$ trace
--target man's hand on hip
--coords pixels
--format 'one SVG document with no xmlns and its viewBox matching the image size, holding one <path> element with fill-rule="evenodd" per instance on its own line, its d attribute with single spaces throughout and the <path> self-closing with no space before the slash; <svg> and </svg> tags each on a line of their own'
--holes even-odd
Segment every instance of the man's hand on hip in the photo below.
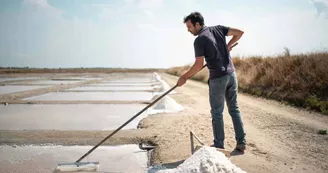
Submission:
<svg viewBox="0 0 328 173">
<path fill-rule="evenodd" d="M 228 44 L 229 53 L 232 49 L 232 48 L 236 46 L 237 44 L 238 46 L 238 43 L 234 43 L 234 44 L 230 46 Z"/>
</svg>

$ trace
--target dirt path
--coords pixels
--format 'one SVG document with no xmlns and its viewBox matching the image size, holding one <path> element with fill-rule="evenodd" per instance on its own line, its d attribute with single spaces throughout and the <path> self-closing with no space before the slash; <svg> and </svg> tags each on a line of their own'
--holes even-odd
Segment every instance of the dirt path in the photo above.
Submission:
<svg viewBox="0 0 328 173">
<path fill-rule="evenodd" d="M 319 129 L 327 129 L 328 125 L 328 117 L 285 106 L 273 101 L 248 96 L 240 94 L 238 100 L 245 127 L 248 146 L 246 154 L 232 157 L 232 161 L 246 171 L 251 172 L 328 172 L 328 161 L 328 135 L 320 135 L 317 133 Z M 186 108 L 180 115 L 153 116 L 148 118 L 143 122 L 143 126 L 149 128 L 153 127 L 158 131 L 165 131 L 166 138 L 159 136 L 160 141 L 155 162 L 162 163 L 176 162 L 185 159 L 190 153 L 189 131 L 192 130 L 204 141 L 211 145 L 212 141 L 212 132 L 209 103 L 208 102 L 208 88 L 206 84 L 188 80 L 187 84 L 180 88 L 175 89 L 179 93 L 170 96 Z M 234 133 L 231 119 L 225 107 L 224 119 L 225 123 L 226 139 L 225 143 L 227 148 L 232 150 L 235 145 Z M 177 77 L 165 74 L 160 75 L 172 86 L 176 83 Z"/>
</svg>

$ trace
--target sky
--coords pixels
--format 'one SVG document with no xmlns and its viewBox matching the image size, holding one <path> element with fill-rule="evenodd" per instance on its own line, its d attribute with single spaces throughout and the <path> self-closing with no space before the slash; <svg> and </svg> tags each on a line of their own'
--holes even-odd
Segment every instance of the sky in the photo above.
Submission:
<svg viewBox="0 0 328 173">
<path fill-rule="evenodd" d="M 224 1 L 220 0 L 74 0 L 0 0 L 0 67 L 68 68 L 85 67 L 136 68 L 167 68 L 194 63 L 194 53 L 193 42 L 196 37 L 190 34 L 183 22 L 183 18 L 192 12 L 199 11 L 204 17 L 206 26 L 223 25 L 240 29 L 244 31 L 244 36 L 238 41 L 239 45 L 230 52 L 233 57 L 265 56 L 275 56 L 281 54 L 287 46 L 292 54 L 320 51 L 328 51 L 328 0 L 228 0 Z M 227 37 L 228 42 L 232 37 Z"/>
</svg>

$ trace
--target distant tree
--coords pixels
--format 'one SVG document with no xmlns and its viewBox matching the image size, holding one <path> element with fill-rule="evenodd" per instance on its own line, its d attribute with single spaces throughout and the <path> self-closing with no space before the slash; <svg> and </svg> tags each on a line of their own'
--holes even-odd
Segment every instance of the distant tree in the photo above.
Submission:
<svg viewBox="0 0 328 173">
<path fill-rule="evenodd" d="M 286 47 L 284 47 L 284 56 L 285 56 L 289 57 L 290 55 L 290 49 Z"/>
</svg>

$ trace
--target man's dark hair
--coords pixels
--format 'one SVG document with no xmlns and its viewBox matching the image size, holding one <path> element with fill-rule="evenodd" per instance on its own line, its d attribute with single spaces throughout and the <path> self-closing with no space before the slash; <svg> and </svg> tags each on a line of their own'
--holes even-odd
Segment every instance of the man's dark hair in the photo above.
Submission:
<svg viewBox="0 0 328 173">
<path fill-rule="evenodd" d="M 192 13 L 185 17 L 184 19 L 184 23 L 185 23 L 189 20 L 191 20 L 191 22 L 195 27 L 196 23 L 196 22 L 200 22 L 199 23 L 202 27 L 204 24 L 204 19 L 202 15 L 200 14 L 202 13 L 196 12 L 192 12 Z"/>
</svg>

